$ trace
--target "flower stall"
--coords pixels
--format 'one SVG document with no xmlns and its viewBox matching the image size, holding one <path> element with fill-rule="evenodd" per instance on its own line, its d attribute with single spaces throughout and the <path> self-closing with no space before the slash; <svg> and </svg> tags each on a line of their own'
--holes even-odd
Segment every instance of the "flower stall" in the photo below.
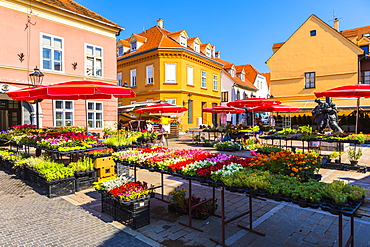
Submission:
<svg viewBox="0 0 370 247">
<path fill-rule="evenodd" d="M 150 198 L 153 191 L 153 186 L 148 186 L 146 182 L 134 181 L 134 179 L 126 175 L 122 175 L 116 178 L 109 178 L 96 183 L 95 184 L 95 189 L 101 193 L 102 197 L 102 211 L 112 216 L 116 220 L 135 229 L 150 224 Z"/>
</svg>

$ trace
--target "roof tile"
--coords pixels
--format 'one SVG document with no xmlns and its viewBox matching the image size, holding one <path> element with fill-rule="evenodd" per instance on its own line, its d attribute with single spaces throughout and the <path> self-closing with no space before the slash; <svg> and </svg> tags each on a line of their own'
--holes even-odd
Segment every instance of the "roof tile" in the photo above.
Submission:
<svg viewBox="0 0 370 247">
<path fill-rule="evenodd" d="M 72 0 L 30 0 L 32 1 L 39 2 L 62 10 L 66 10 L 90 18 L 112 25 L 113 25 L 123 30 L 123 28 L 118 26 L 119 25 L 109 20 L 98 14 L 87 8 Z"/>
</svg>

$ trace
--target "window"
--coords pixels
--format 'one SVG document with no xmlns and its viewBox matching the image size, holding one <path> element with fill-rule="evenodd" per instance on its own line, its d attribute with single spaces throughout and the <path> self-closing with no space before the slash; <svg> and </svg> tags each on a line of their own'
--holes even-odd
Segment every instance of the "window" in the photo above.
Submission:
<svg viewBox="0 0 370 247">
<path fill-rule="evenodd" d="M 218 84 L 217 86 L 218 83 L 218 80 L 217 75 L 213 75 L 213 90 L 217 91 L 218 90 L 218 86 L 217 88 Z"/>
<path fill-rule="evenodd" d="M 364 71 L 363 74 L 363 83 L 366 84 L 370 84 L 370 71 Z"/>
<path fill-rule="evenodd" d="M 306 89 L 311 88 L 315 88 L 315 72 L 307 72 L 309 73 L 305 73 L 305 87 Z"/>
<path fill-rule="evenodd" d="M 240 91 L 238 89 L 236 96 L 236 100 L 240 100 Z"/>
<path fill-rule="evenodd" d="M 228 91 L 224 92 L 221 92 L 221 102 L 228 102 Z"/>
<path fill-rule="evenodd" d="M 102 77 L 102 48 L 97 46 L 91 45 L 86 45 L 86 53 L 85 51 L 86 57 L 86 75 L 91 76 L 95 76 Z"/>
<path fill-rule="evenodd" d="M 68 101 L 56 100 L 54 105 L 55 111 L 54 109 L 55 115 L 55 121 L 54 126 L 58 127 L 67 126 L 73 126 L 74 124 L 74 120 L 73 114 L 74 116 L 74 110 L 73 101 Z"/>
<path fill-rule="evenodd" d="M 241 73 L 240 78 L 242 81 L 245 81 L 245 76 L 246 75 L 242 74 Z"/>
<path fill-rule="evenodd" d="M 62 71 L 63 69 L 63 38 L 61 38 L 54 36 L 42 34 L 42 45 L 41 43 L 42 48 L 41 50 L 42 54 L 42 69 L 47 70 L 58 71 Z"/>
<path fill-rule="evenodd" d="M 187 79 L 187 84 L 190 85 L 194 85 L 194 68 L 190 66 L 188 66 L 187 69 L 188 73 L 187 74 L 188 78 Z"/>
<path fill-rule="evenodd" d="M 123 46 L 119 46 L 118 49 L 118 56 L 122 56 L 123 54 Z"/>
<path fill-rule="evenodd" d="M 211 52 L 210 48 L 207 47 L 206 50 L 206 56 L 210 57 L 211 56 Z"/>
<path fill-rule="evenodd" d="M 135 87 L 137 86 L 136 81 L 136 69 L 132 69 L 131 71 L 130 69 L 130 83 L 131 87 Z"/>
<path fill-rule="evenodd" d="M 230 75 L 233 77 L 235 77 L 235 70 L 233 69 L 230 70 Z"/>
<path fill-rule="evenodd" d="M 200 46 L 198 42 L 194 42 L 194 49 L 196 52 L 200 52 Z"/>
<path fill-rule="evenodd" d="M 176 105 L 176 99 L 174 98 L 170 99 L 166 99 L 166 101 L 169 105 L 170 104 Z"/>
<path fill-rule="evenodd" d="M 165 82 L 170 83 L 176 83 L 176 63 L 165 63 Z"/>
<path fill-rule="evenodd" d="M 150 66 L 146 66 L 146 84 L 153 84 L 153 65 L 148 65 Z"/>
<path fill-rule="evenodd" d="M 88 122 L 88 127 L 91 128 L 103 128 L 103 103 L 101 102 L 87 102 L 87 106 Z"/>
<path fill-rule="evenodd" d="M 186 48 L 187 44 L 187 41 L 185 36 L 181 35 L 180 38 L 180 45 L 185 46 Z"/>
<path fill-rule="evenodd" d="M 310 36 L 316 36 L 316 30 L 311 30 L 310 32 Z"/>
<path fill-rule="evenodd" d="M 136 51 L 137 47 L 137 42 L 135 41 L 134 40 L 131 44 L 131 52 L 132 52 Z"/>
<path fill-rule="evenodd" d="M 369 46 L 367 45 L 363 45 L 365 46 L 360 46 L 360 48 L 364 50 L 364 54 L 368 55 L 369 53 Z"/>
<path fill-rule="evenodd" d="M 118 80 L 117 84 L 118 86 L 122 86 L 122 72 L 119 72 L 117 75 L 117 82 Z"/>
<path fill-rule="evenodd" d="M 201 77 L 202 75 L 201 82 L 201 86 L 202 88 L 206 88 L 206 71 L 202 71 Z"/>
</svg>

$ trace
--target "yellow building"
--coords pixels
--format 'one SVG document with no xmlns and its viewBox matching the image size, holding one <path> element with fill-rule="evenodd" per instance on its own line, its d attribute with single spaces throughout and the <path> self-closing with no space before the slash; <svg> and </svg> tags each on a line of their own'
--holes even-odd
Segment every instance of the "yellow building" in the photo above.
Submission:
<svg viewBox="0 0 370 247">
<path fill-rule="evenodd" d="M 118 79 L 124 86 L 126 82 L 136 93 L 136 98 L 124 98 L 119 100 L 122 105 L 128 105 L 135 102 L 154 101 L 161 100 L 173 104 L 185 106 L 189 109 L 181 119 L 182 131 L 186 131 L 190 127 L 196 127 L 200 124 L 212 124 L 212 114 L 202 114 L 202 109 L 220 104 L 220 73 L 223 65 L 215 60 L 216 56 L 215 46 L 213 46 L 209 43 L 202 44 L 198 37 L 190 38 L 185 30 L 175 32 L 171 32 L 163 28 L 163 20 L 158 20 L 158 25 L 155 26 L 138 34 L 132 34 L 128 39 L 120 40 L 117 44 L 118 53 L 117 64 Z"/>
<path fill-rule="evenodd" d="M 280 100 L 284 104 L 302 108 L 303 112 L 310 112 L 316 105 L 314 92 L 321 91 L 340 86 L 359 83 L 360 82 L 370 84 L 370 65 L 368 57 L 369 45 L 370 27 L 364 27 L 343 31 L 339 31 L 339 23 L 337 19 L 334 20 L 334 28 L 330 26 L 316 16 L 312 14 L 289 38 L 286 42 L 273 44 L 273 55 L 266 61 L 271 73 L 271 94 L 276 100 Z M 334 103 L 337 104 L 339 111 L 348 112 L 354 109 L 356 105 L 355 99 L 334 99 Z"/>
</svg>

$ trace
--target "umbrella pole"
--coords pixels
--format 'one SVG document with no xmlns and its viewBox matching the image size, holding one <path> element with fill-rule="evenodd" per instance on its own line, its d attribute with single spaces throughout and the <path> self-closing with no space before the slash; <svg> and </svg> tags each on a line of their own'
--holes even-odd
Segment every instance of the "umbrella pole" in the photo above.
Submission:
<svg viewBox="0 0 370 247">
<path fill-rule="evenodd" d="M 356 135 L 358 133 L 359 117 L 359 112 L 360 98 L 357 98 L 357 102 L 356 113 L 356 122 L 355 131 Z"/>
<path fill-rule="evenodd" d="M 88 133 L 88 119 L 87 106 L 87 102 L 85 98 L 85 110 L 86 124 L 86 133 Z"/>
</svg>

